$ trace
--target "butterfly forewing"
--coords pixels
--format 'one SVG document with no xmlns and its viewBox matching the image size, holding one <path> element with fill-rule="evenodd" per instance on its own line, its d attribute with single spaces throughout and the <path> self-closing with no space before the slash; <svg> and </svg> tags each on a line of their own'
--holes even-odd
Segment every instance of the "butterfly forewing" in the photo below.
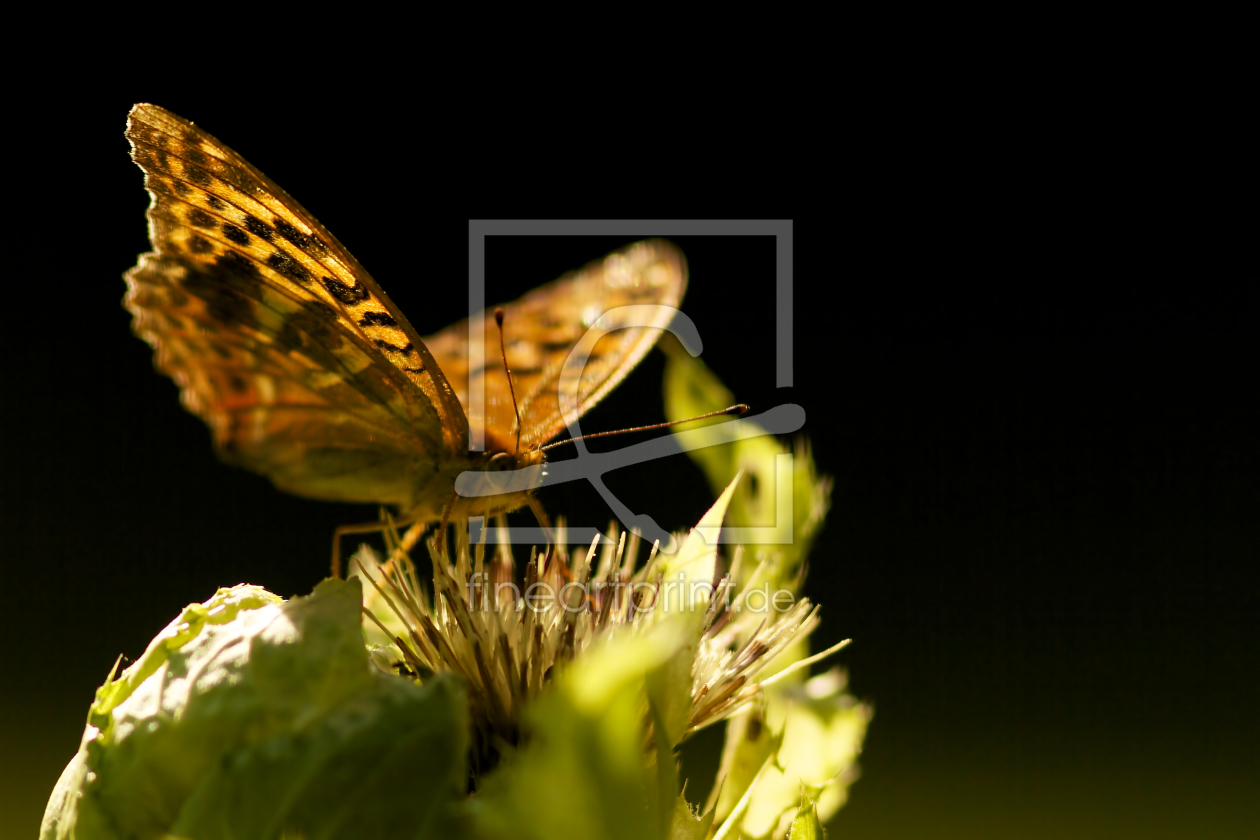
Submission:
<svg viewBox="0 0 1260 840">
<path fill-rule="evenodd" d="M 427 436 L 438 435 L 452 452 L 466 449 L 466 424 L 453 393 L 412 327 L 348 251 L 291 197 L 229 148 L 189 122 L 153 105 L 137 105 L 130 114 L 127 132 L 135 160 L 144 171 L 153 202 L 149 211 L 151 240 L 159 253 L 177 255 L 237 279 L 230 290 L 215 282 L 210 294 L 232 295 L 235 303 L 264 295 L 296 302 L 306 321 L 321 320 L 346 343 L 353 344 L 376 366 L 384 359 L 413 389 L 398 382 L 396 389 L 408 402 L 410 420 Z M 351 375 L 364 367 L 357 359 Z M 239 302 L 238 310 L 254 304 Z"/>
<path fill-rule="evenodd" d="M 211 425 L 219 449 L 227 458 L 269 476 L 280 488 L 311 497 L 409 505 L 437 456 L 463 445 L 466 426 L 453 394 L 424 347 L 406 337 L 411 328 L 342 246 L 280 189 L 210 135 L 155 106 L 139 105 L 130 114 L 127 133 L 151 195 L 150 234 L 156 253 L 144 255 L 128 276 L 127 308 L 135 315 L 133 329 L 155 347 L 157 366 L 180 385 L 184 405 Z"/>
</svg>

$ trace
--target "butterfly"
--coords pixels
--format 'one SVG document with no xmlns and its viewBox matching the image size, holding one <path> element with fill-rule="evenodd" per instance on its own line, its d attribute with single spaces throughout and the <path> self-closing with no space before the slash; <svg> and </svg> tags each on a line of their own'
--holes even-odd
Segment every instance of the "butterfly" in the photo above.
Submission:
<svg viewBox="0 0 1260 840">
<path fill-rule="evenodd" d="M 130 111 L 126 134 L 152 200 L 147 213 L 152 250 L 125 274 L 133 331 L 154 348 L 156 368 L 177 382 L 184 406 L 208 424 L 220 458 L 264 475 L 282 490 L 310 498 L 391 505 L 414 523 L 498 514 L 532 503 L 531 490 L 461 496 L 454 491 L 460 473 L 537 468 L 544 463 L 543 445 L 615 387 L 652 347 L 681 301 L 687 282 L 686 260 L 676 246 L 659 239 L 628 246 L 502 307 L 503 355 L 470 346 L 470 319 L 423 339 L 351 253 L 289 195 L 235 152 L 193 123 L 151 104 L 137 104 Z M 659 304 L 653 320 L 609 333 L 595 345 L 571 390 L 561 393 L 565 359 L 604 314 L 630 304 Z M 493 341 L 500 329 L 491 310 L 478 314 L 482 336 Z M 470 404 L 482 407 L 472 419 L 484 433 L 484 448 L 470 449 Z"/>
</svg>

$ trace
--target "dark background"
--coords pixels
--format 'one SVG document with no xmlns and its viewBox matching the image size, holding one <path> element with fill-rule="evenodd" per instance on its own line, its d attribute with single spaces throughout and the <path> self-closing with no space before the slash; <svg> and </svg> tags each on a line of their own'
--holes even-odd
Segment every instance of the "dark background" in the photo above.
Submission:
<svg viewBox="0 0 1260 840">
<path fill-rule="evenodd" d="M 326 572 L 332 527 L 373 518 L 372 509 L 298 500 L 215 460 L 205 427 L 179 407 L 175 385 L 152 371 L 150 348 L 130 334 L 121 275 L 147 247 L 141 172 L 128 160 L 123 121 L 132 101 L 152 100 L 202 124 L 295 195 L 352 250 L 424 335 L 465 313 L 468 218 L 791 218 L 795 220 L 795 387 L 774 389 L 772 241 L 758 238 L 678 238 L 692 269 L 684 310 L 698 323 L 708 363 L 754 411 L 789 401 L 803 405 L 820 470 L 836 477 L 832 511 L 814 553 L 806 593 L 825 606 L 815 647 L 855 638 L 839 659 L 876 712 L 850 802 L 830 827 L 838 837 L 1239 837 L 1257 818 L 1255 631 L 1260 399 L 1256 389 L 1254 274 L 1229 256 L 1242 228 L 1209 224 L 1202 209 L 1112 159 L 1028 155 L 910 140 L 820 159 L 808 178 L 785 171 L 762 180 L 732 164 L 722 195 L 651 164 L 643 150 L 574 161 L 568 150 L 604 143 L 598 124 L 524 142 L 510 123 L 491 133 L 492 153 L 481 163 L 461 150 L 461 127 L 428 120 L 422 108 L 391 109 L 330 97 L 294 112 L 265 97 L 200 96 L 136 83 L 76 103 L 42 102 L 26 110 L 19 194 L 28 210 L 5 299 L 2 480 L 5 560 L 0 566 L 0 822 L 5 836 L 33 836 L 47 794 L 76 748 L 91 695 L 120 653 L 133 658 L 183 606 L 243 580 L 285 595 L 307 593 Z M 499 238 L 487 246 L 487 298 L 506 301 L 653 229 L 614 239 Z M 674 529 L 693 524 L 711 500 L 700 473 L 681 456 L 609 476 L 609 485 L 633 508 Z M 582 425 L 595 431 L 660 420 L 661 354 L 653 353 Z M 571 484 L 543 495 L 549 511 L 600 526 L 609 516 L 591 488 Z M 539 141 L 557 144 L 545 158 L 526 153 Z"/>
</svg>

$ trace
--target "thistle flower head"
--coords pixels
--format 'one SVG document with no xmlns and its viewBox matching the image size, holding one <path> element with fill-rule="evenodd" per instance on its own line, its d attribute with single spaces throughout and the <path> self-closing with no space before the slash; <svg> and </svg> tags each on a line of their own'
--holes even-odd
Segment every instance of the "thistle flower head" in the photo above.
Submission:
<svg viewBox="0 0 1260 840">
<path fill-rule="evenodd" d="M 785 589 L 776 594 L 756 587 L 756 570 L 742 591 L 733 591 L 733 574 L 718 571 L 715 536 L 730 495 L 729 491 L 686 538 L 673 540 L 679 550 L 670 557 L 653 544 L 644 563 L 639 535 L 610 528 L 605 536 L 596 535 L 587 548 L 568 551 L 565 523 L 558 524 L 555 544 L 542 552 L 533 549 L 519 579 L 510 543 L 502 541 L 489 552 L 484 544 L 470 545 L 465 531 L 448 556 L 436 535 L 426 543 L 433 567 L 432 590 L 422 584 L 414 564 L 402 554 L 395 563 L 381 565 L 369 552 L 360 551 L 356 565 L 372 584 L 365 588 L 365 615 L 386 635 L 395 670 L 423 679 L 441 672 L 455 672 L 466 681 L 474 730 L 474 772 L 494 765 L 502 743 L 518 744 L 522 708 L 548 684 L 554 672 L 616 634 L 646 632 L 674 613 L 691 617 L 675 623 L 675 631 L 692 636 L 682 642 L 696 650 L 690 674 L 690 703 L 678 740 L 743 708 L 758 695 L 766 667 L 781 652 L 810 633 L 818 623 L 818 609 Z M 500 519 L 499 535 L 506 535 L 506 524 Z M 741 563 L 737 549 L 732 566 Z"/>
</svg>

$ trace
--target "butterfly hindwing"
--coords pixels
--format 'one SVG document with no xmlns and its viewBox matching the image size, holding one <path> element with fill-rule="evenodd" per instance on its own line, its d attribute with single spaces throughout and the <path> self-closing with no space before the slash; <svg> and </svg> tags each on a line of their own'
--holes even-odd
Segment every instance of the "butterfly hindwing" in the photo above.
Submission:
<svg viewBox="0 0 1260 840">
<path fill-rule="evenodd" d="M 654 304 L 648 325 L 617 329 L 601 339 L 585 361 L 576 393 L 579 415 L 597 403 L 642 359 L 671 319 L 685 292 L 687 273 L 685 258 L 675 246 L 663 240 L 648 240 L 626 247 L 534 291 L 503 307 L 505 348 L 521 414 L 521 452 L 540 446 L 566 428 L 559 401 L 560 374 L 572 349 L 601 317 L 624 305 Z M 482 368 L 471 371 L 471 387 L 480 387 L 484 396 L 486 448 L 512 452 L 515 445 L 515 415 L 498 347 L 498 330 L 491 310 L 482 316 L 486 349 Z M 470 379 L 469 328 L 466 320 L 424 340 L 468 411 Z"/>
</svg>

